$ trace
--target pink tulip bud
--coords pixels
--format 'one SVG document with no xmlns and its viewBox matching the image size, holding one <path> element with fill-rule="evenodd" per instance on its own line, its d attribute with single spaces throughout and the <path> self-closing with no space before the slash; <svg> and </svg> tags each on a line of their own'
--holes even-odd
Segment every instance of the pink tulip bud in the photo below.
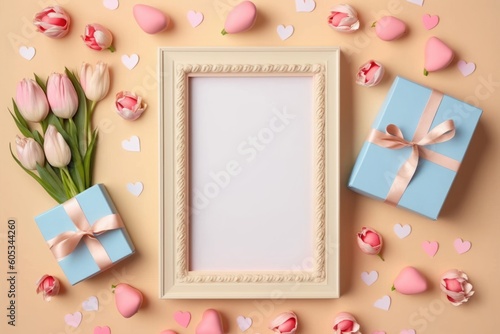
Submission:
<svg viewBox="0 0 500 334">
<path fill-rule="evenodd" d="M 78 97 L 75 89 L 69 78 L 66 75 L 54 73 L 49 76 L 47 84 L 47 98 L 52 111 L 56 116 L 67 119 L 73 117 L 78 108 Z"/>
<path fill-rule="evenodd" d="M 357 15 L 357 13 L 355 9 L 349 5 L 345 4 L 335 5 L 331 10 L 328 19 L 328 23 L 331 28 L 338 31 L 343 32 L 353 32 L 358 30 L 360 25 Z"/>
<path fill-rule="evenodd" d="M 45 134 L 44 143 L 44 149 L 47 161 L 54 167 L 62 168 L 67 166 L 71 160 L 71 152 L 69 147 L 62 136 L 53 125 L 49 125 Z"/>
<path fill-rule="evenodd" d="M 335 334 L 360 334 L 359 329 L 360 331 L 360 326 L 357 322 L 355 318 L 350 313 L 342 312 L 337 314 L 336 318 L 334 320 L 334 324 L 333 329 Z"/>
<path fill-rule="evenodd" d="M 468 277 L 463 271 L 452 269 L 444 273 L 441 278 L 440 289 L 445 293 L 447 298 L 454 306 L 458 306 L 468 301 L 470 297 L 474 294 L 473 287 L 468 281 Z"/>
<path fill-rule="evenodd" d="M 45 301 L 50 301 L 52 296 L 56 296 L 59 292 L 60 288 L 60 284 L 58 279 L 52 276 L 48 275 L 43 275 L 36 283 L 37 287 L 36 292 L 37 294 L 41 292 L 43 292 L 43 297 Z"/>
<path fill-rule="evenodd" d="M 40 122 L 45 119 L 49 112 L 49 107 L 47 99 L 41 87 L 32 79 L 24 79 L 18 83 L 16 93 L 16 103 L 19 111 L 25 120 L 33 122 Z"/>
<path fill-rule="evenodd" d="M 122 117 L 127 120 L 135 120 L 140 117 L 147 107 L 147 104 L 143 103 L 141 97 L 131 92 L 125 91 L 117 93 L 116 98 L 115 105 L 117 113 Z"/>
<path fill-rule="evenodd" d="M 370 60 L 359 68 L 356 78 L 356 83 L 359 85 L 369 87 L 377 85 L 383 79 L 384 73 L 384 69 L 383 65 L 376 61 Z"/>
<path fill-rule="evenodd" d="M 362 231 L 357 234 L 357 239 L 358 245 L 363 252 L 370 255 L 378 255 L 381 250 L 383 245 L 383 241 L 382 237 L 378 232 L 371 228 L 367 227 L 362 227 Z"/>
<path fill-rule="evenodd" d="M 44 9 L 36 14 L 32 23 L 37 27 L 37 31 L 42 33 L 47 36 L 51 38 L 61 38 L 67 35 L 69 31 L 70 23 L 70 18 L 66 12 L 62 8 L 58 6 L 52 6 Z"/>
<path fill-rule="evenodd" d="M 85 35 L 81 36 L 86 45 L 90 48 L 94 50 L 100 51 L 104 49 L 108 49 L 112 52 L 116 51 L 112 44 L 113 40 L 113 35 L 108 29 L 103 26 L 99 24 L 88 24 L 85 29 Z"/>
<path fill-rule="evenodd" d="M 80 83 L 84 91 L 87 98 L 92 101 L 97 102 L 101 100 L 108 94 L 110 83 L 110 79 L 109 70 L 107 64 L 102 62 L 98 62 L 95 67 L 95 69 L 90 65 L 86 63 L 83 63 L 81 68 L 80 75 Z"/>
<path fill-rule="evenodd" d="M 16 136 L 16 149 L 19 160 L 23 166 L 27 169 L 31 170 L 35 170 L 38 163 L 42 167 L 45 163 L 45 158 L 43 150 L 40 144 L 32 138 L 21 138 L 18 136 Z"/>
</svg>

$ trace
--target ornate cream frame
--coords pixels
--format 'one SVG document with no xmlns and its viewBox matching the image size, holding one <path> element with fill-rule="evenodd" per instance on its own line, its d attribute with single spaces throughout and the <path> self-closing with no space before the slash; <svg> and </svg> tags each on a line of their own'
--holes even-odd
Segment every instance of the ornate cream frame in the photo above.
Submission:
<svg viewBox="0 0 500 334">
<path fill-rule="evenodd" d="M 169 299 L 286 298 L 337 298 L 339 294 L 339 256 L 338 252 L 339 206 L 338 158 L 339 154 L 339 48 L 330 47 L 326 48 L 159 48 L 159 79 L 160 197 L 160 298 Z M 189 76 L 311 76 L 313 80 L 315 156 L 316 166 L 314 178 L 315 186 L 314 248 L 313 270 L 303 271 L 299 270 L 254 272 L 229 271 L 219 272 L 189 271 L 189 120 Z"/>
</svg>

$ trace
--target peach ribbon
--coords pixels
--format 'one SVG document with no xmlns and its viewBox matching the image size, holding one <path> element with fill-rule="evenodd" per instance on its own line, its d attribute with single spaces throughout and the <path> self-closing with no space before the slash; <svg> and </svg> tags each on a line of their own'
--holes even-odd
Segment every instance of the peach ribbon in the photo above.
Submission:
<svg viewBox="0 0 500 334">
<path fill-rule="evenodd" d="M 429 131 L 431 125 L 443 96 L 442 93 L 433 90 L 422 115 L 412 140 L 410 141 L 405 139 L 399 127 L 393 124 L 387 125 L 385 133 L 376 129 L 372 129 L 368 141 L 382 147 L 392 149 L 401 149 L 407 147 L 411 147 L 412 151 L 409 157 L 400 168 L 392 184 L 385 200 L 388 203 L 396 206 L 407 188 L 416 171 L 418 164 L 420 158 L 426 159 L 456 172 L 460 166 L 460 162 L 444 155 L 430 150 L 423 146 L 445 142 L 453 138 L 455 134 L 455 128 L 453 120 L 447 120 L 441 123 Z"/>
<path fill-rule="evenodd" d="M 59 260 L 71 254 L 82 240 L 86 245 L 99 268 L 103 270 L 110 266 L 112 262 L 109 256 L 101 243 L 96 237 L 109 231 L 125 227 L 119 214 L 110 214 L 99 219 L 92 225 L 90 225 L 81 207 L 76 199 L 72 198 L 63 204 L 64 209 L 76 227 L 78 231 L 66 231 L 47 241 L 49 247 L 57 260 Z"/>
</svg>

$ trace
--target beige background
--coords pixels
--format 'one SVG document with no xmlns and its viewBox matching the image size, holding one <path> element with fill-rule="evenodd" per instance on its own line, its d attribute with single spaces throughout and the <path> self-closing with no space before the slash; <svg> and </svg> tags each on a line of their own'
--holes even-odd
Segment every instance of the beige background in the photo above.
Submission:
<svg viewBox="0 0 500 334">
<path fill-rule="evenodd" d="M 162 34 L 152 36 L 143 33 L 134 22 L 131 2 L 125 0 L 116 11 L 105 10 L 100 0 L 87 1 L 63 0 L 58 2 L 72 15 L 71 33 L 63 40 L 52 40 L 34 32 L 30 22 L 34 13 L 53 2 L 39 1 L 2 1 L 0 5 L 1 64 L 0 115 L 1 133 L 0 198 L 0 332 L 5 333 L 92 333 L 95 326 L 110 326 L 113 333 L 156 333 L 169 328 L 184 334 L 193 333 L 204 309 L 215 308 L 221 312 L 227 333 L 240 333 L 235 320 L 238 315 L 253 317 L 254 325 L 247 333 L 270 333 L 266 325 L 279 311 L 292 310 L 298 313 L 300 333 L 330 333 L 335 313 L 342 311 L 352 312 L 361 324 L 363 333 L 385 330 L 389 334 L 412 328 L 419 333 L 495 333 L 499 323 L 495 309 L 499 294 L 496 282 L 500 272 L 497 236 L 500 232 L 498 221 L 500 117 L 497 111 L 500 101 L 500 72 L 497 65 L 500 46 L 497 16 L 500 11 L 500 2 L 493 0 L 479 0 L 468 2 L 426 0 L 423 8 L 402 0 L 349 1 L 360 13 L 362 29 L 354 34 L 341 34 L 330 29 L 326 23 L 327 10 L 336 2 L 317 0 L 317 8 L 311 13 L 296 13 L 293 0 L 266 1 L 254 0 L 259 9 L 259 19 L 254 29 L 245 34 L 221 37 L 220 32 L 224 17 L 233 0 L 186 1 L 148 1 L 173 17 L 172 27 Z M 158 299 L 158 116 L 156 67 L 158 46 L 310 46 L 342 46 L 341 100 L 341 182 L 345 184 L 356 156 L 395 75 L 401 75 L 477 105 L 485 111 L 464 162 L 438 221 L 434 222 L 355 194 L 343 187 L 341 194 L 342 215 L 341 244 L 341 298 L 336 300 L 217 300 L 166 301 Z M 101 128 L 94 181 L 105 183 L 124 219 L 138 251 L 136 255 L 99 276 L 72 287 L 68 284 L 37 230 L 33 217 L 56 205 L 51 198 L 13 162 L 8 153 L 8 144 L 13 143 L 17 131 L 8 113 L 17 82 L 35 72 L 43 78 L 66 67 L 78 69 L 82 61 L 93 63 L 102 59 L 112 67 L 111 93 L 98 107 L 93 123 Z M 438 276 L 449 268 L 459 268 L 468 272 L 477 294 L 465 305 L 455 308 L 445 301 L 438 288 Z M 17 316 L 15 329 L 7 325 L 7 274 L 6 235 L 7 221 L 11 216 L 17 220 Z M 426 77 L 422 75 L 424 42 L 431 35 L 439 36 L 456 50 L 457 58 L 450 68 Z M 146 301 L 140 313 L 129 319 L 122 318 L 115 309 L 109 285 L 126 281 L 143 291 Z M 421 269 L 430 282 L 430 290 L 422 295 L 404 296 L 390 291 L 391 284 L 400 269 L 411 264 Z M 143 96 L 150 106 L 143 117 L 133 123 L 122 120 L 113 111 L 114 94 L 121 90 L 134 90 Z M 116 53 L 96 52 L 86 48 L 80 39 L 85 23 L 98 22 L 107 25 L 115 36 Z M 380 16 L 391 13 L 402 19 L 411 27 L 408 36 L 398 41 L 384 42 L 374 37 L 369 25 Z M 355 234 L 364 224 L 378 229 L 385 236 L 384 261 L 360 253 L 355 243 Z M 358 66 L 373 57 L 387 66 L 386 77 L 378 87 L 366 88 L 355 85 L 354 76 Z M 60 277 L 64 286 L 63 293 L 48 304 L 35 294 L 34 282 L 46 272 Z M 132 135 L 140 136 L 142 148 L 140 154 L 121 150 L 120 142 Z M 458 59 L 476 62 L 478 68 L 471 76 L 463 77 L 455 66 Z M 64 325 L 64 314 L 81 311 L 84 316 L 81 326 L 75 330 Z M 177 310 L 191 311 L 193 320 L 187 329 L 181 328 L 172 318 Z M 186 12 L 191 9 L 203 12 L 206 20 L 197 28 L 192 28 L 186 20 Z M 121 64 L 120 55 L 138 53 L 141 61 L 134 70 L 128 70 Z M 431 32 L 424 29 L 421 18 L 424 13 L 437 14 L 442 20 Z M 453 240 L 459 237 L 472 241 L 472 250 L 459 256 L 453 248 Z M 410 224 L 414 230 L 409 237 L 401 240 L 391 231 L 395 223 Z M 275 32 L 278 24 L 292 24 L 296 32 L 287 41 L 281 41 Z M 100 307 L 98 312 L 83 312 L 81 303 L 91 295 L 99 297 Z M 362 271 L 378 270 L 381 278 L 371 286 L 367 286 L 359 279 Z M 439 242 L 441 248 L 432 259 L 422 251 L 421 243 L 426 240 Z M 371 305 L 386 293 L 392 297 L 392 308 L 387 312 L 375 308 Z M 20 45 L 33 46 L 38 51 L 32 61 L 27 61 L 18 55 Z M 144 192 L 137 199 L 126 190 L 127 182 L 144 182 Z"/>
</svg>

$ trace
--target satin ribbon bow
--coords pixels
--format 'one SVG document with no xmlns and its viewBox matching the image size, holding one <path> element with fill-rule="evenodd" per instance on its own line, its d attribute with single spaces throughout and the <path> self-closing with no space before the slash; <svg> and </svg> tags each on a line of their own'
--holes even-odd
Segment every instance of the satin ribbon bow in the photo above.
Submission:
<svg viewBox="0 0 500 334">
<path fill-rule="evenodd" d="M 452 170 L 458 170 L 459 162 L 436 152 L 427 149 L 423 146 L 445 142 L 451 139 L 455 136 L 455 126 L 453 120 L 446 120 L 434 128 L 430 131 L 418 141 L 410 141 L 405 139 L 399 127 L 393 124 L 387 125 L 385 133 L 375 129 L 373 129 L 368 140 L 373 143 L 384 148 L 395 149 L 401 149 L 407 147 L 411 147 L 412 151 L 409 158 L 403 164 L 399 170 L 390 189 L 385 201 L 396 206 L 414 175 L 418 166 L 419 158 L 427 159 Z"/>
<path fill-rule="evenodd" d="M 100 269 L 104 269 L 113 263 L 103 246 L 96 237 L 109 231 L 119 229 L 125 227 L 119 214 L 113 214 L 105 216 L 99 219 L 92 225 L 90 225 L 76 198 L 72 198 L 63 204 L 64 209 L 76 227 L 77 231 L 66 231 L 47 241 L 48 245 L 55 257 L 59 260 L 71 254 L 82 240 L 87 246 L 92 256 L 96 262 Z"/>
</svg>

